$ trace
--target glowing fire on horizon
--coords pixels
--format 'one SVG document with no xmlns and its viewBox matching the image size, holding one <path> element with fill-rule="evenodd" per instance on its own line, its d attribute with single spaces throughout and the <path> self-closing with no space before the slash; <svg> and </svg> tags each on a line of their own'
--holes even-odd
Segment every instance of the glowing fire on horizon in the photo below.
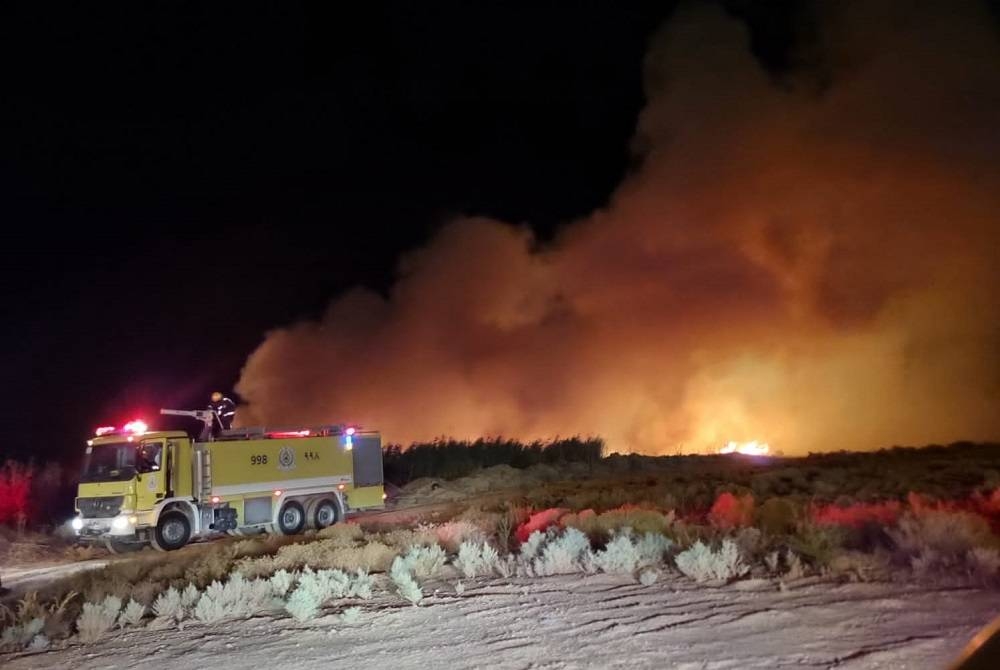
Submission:
<svg viewBox="0 0 1000 670">
<path fill-rule="evenodd" d="M 756 456 L 769 455 L 770 449 L 769 444 L 755 441 L 743 442 L 728 441 L 719 451 L 720 454 L 736 453 Z"/>
</svg>

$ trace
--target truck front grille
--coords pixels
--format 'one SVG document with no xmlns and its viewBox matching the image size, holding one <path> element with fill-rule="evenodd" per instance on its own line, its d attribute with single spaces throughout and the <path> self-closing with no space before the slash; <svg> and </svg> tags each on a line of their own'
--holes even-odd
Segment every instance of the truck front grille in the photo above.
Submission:
<svg viewBox="0 0 1000 670">
<path fill-rule="evenodd" d="M 77 506 L 83 518 L 107 518 L 117 516 L 123 503 L 123 496 L 109 496 L 107 497 L 77 498 Z"/>
</svg>

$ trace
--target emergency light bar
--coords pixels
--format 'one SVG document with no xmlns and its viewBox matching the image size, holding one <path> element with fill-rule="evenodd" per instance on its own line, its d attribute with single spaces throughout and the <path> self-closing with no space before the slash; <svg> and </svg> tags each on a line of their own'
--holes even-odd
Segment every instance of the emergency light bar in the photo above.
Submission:
<svg viewBox="0 0 1000 670">
<path fill-rule="evenodd" d="M 125 424 L 120 429 L 113 426 L 106 426 L 98 427 L 95 431 L 95 436 L 102 436 L 114 434 L 142 435 L 148 432 L 148 426 L 144 421 L 136 419 Z"/>
</svg>

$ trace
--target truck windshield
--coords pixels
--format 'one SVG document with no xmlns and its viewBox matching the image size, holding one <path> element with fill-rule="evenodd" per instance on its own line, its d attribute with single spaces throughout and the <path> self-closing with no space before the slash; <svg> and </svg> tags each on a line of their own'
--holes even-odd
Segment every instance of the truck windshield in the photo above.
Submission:
<svg viewBox="0 0 1000 670">
<path fill-rule="evenodd" d="M 123 442 L 121 443 L 108 443 L 89 447 L 85 458 L 81 481 L 86 482 L 113 481 L 124 481 L 133 478 L 136 474 L 158 471 L 160 467 L 161 442 L 139 443 Z"/>
</svg>

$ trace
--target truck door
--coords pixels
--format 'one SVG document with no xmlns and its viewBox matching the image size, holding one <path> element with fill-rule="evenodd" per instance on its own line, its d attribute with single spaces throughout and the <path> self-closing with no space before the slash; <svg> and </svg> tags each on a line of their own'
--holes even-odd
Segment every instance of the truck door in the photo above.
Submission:
<svg viewBox="0 0 1000 670">
<path fill-rule="evenodd" d="M 162 439 L 141 441 L 137 448 L 136 461 L 136 470 L 138 479 L 136 488 L 137 504 L 137 511 L 149 510 L 165 497 L 168 484 L 167 461 L 167 452 Z"/>
</svg>

